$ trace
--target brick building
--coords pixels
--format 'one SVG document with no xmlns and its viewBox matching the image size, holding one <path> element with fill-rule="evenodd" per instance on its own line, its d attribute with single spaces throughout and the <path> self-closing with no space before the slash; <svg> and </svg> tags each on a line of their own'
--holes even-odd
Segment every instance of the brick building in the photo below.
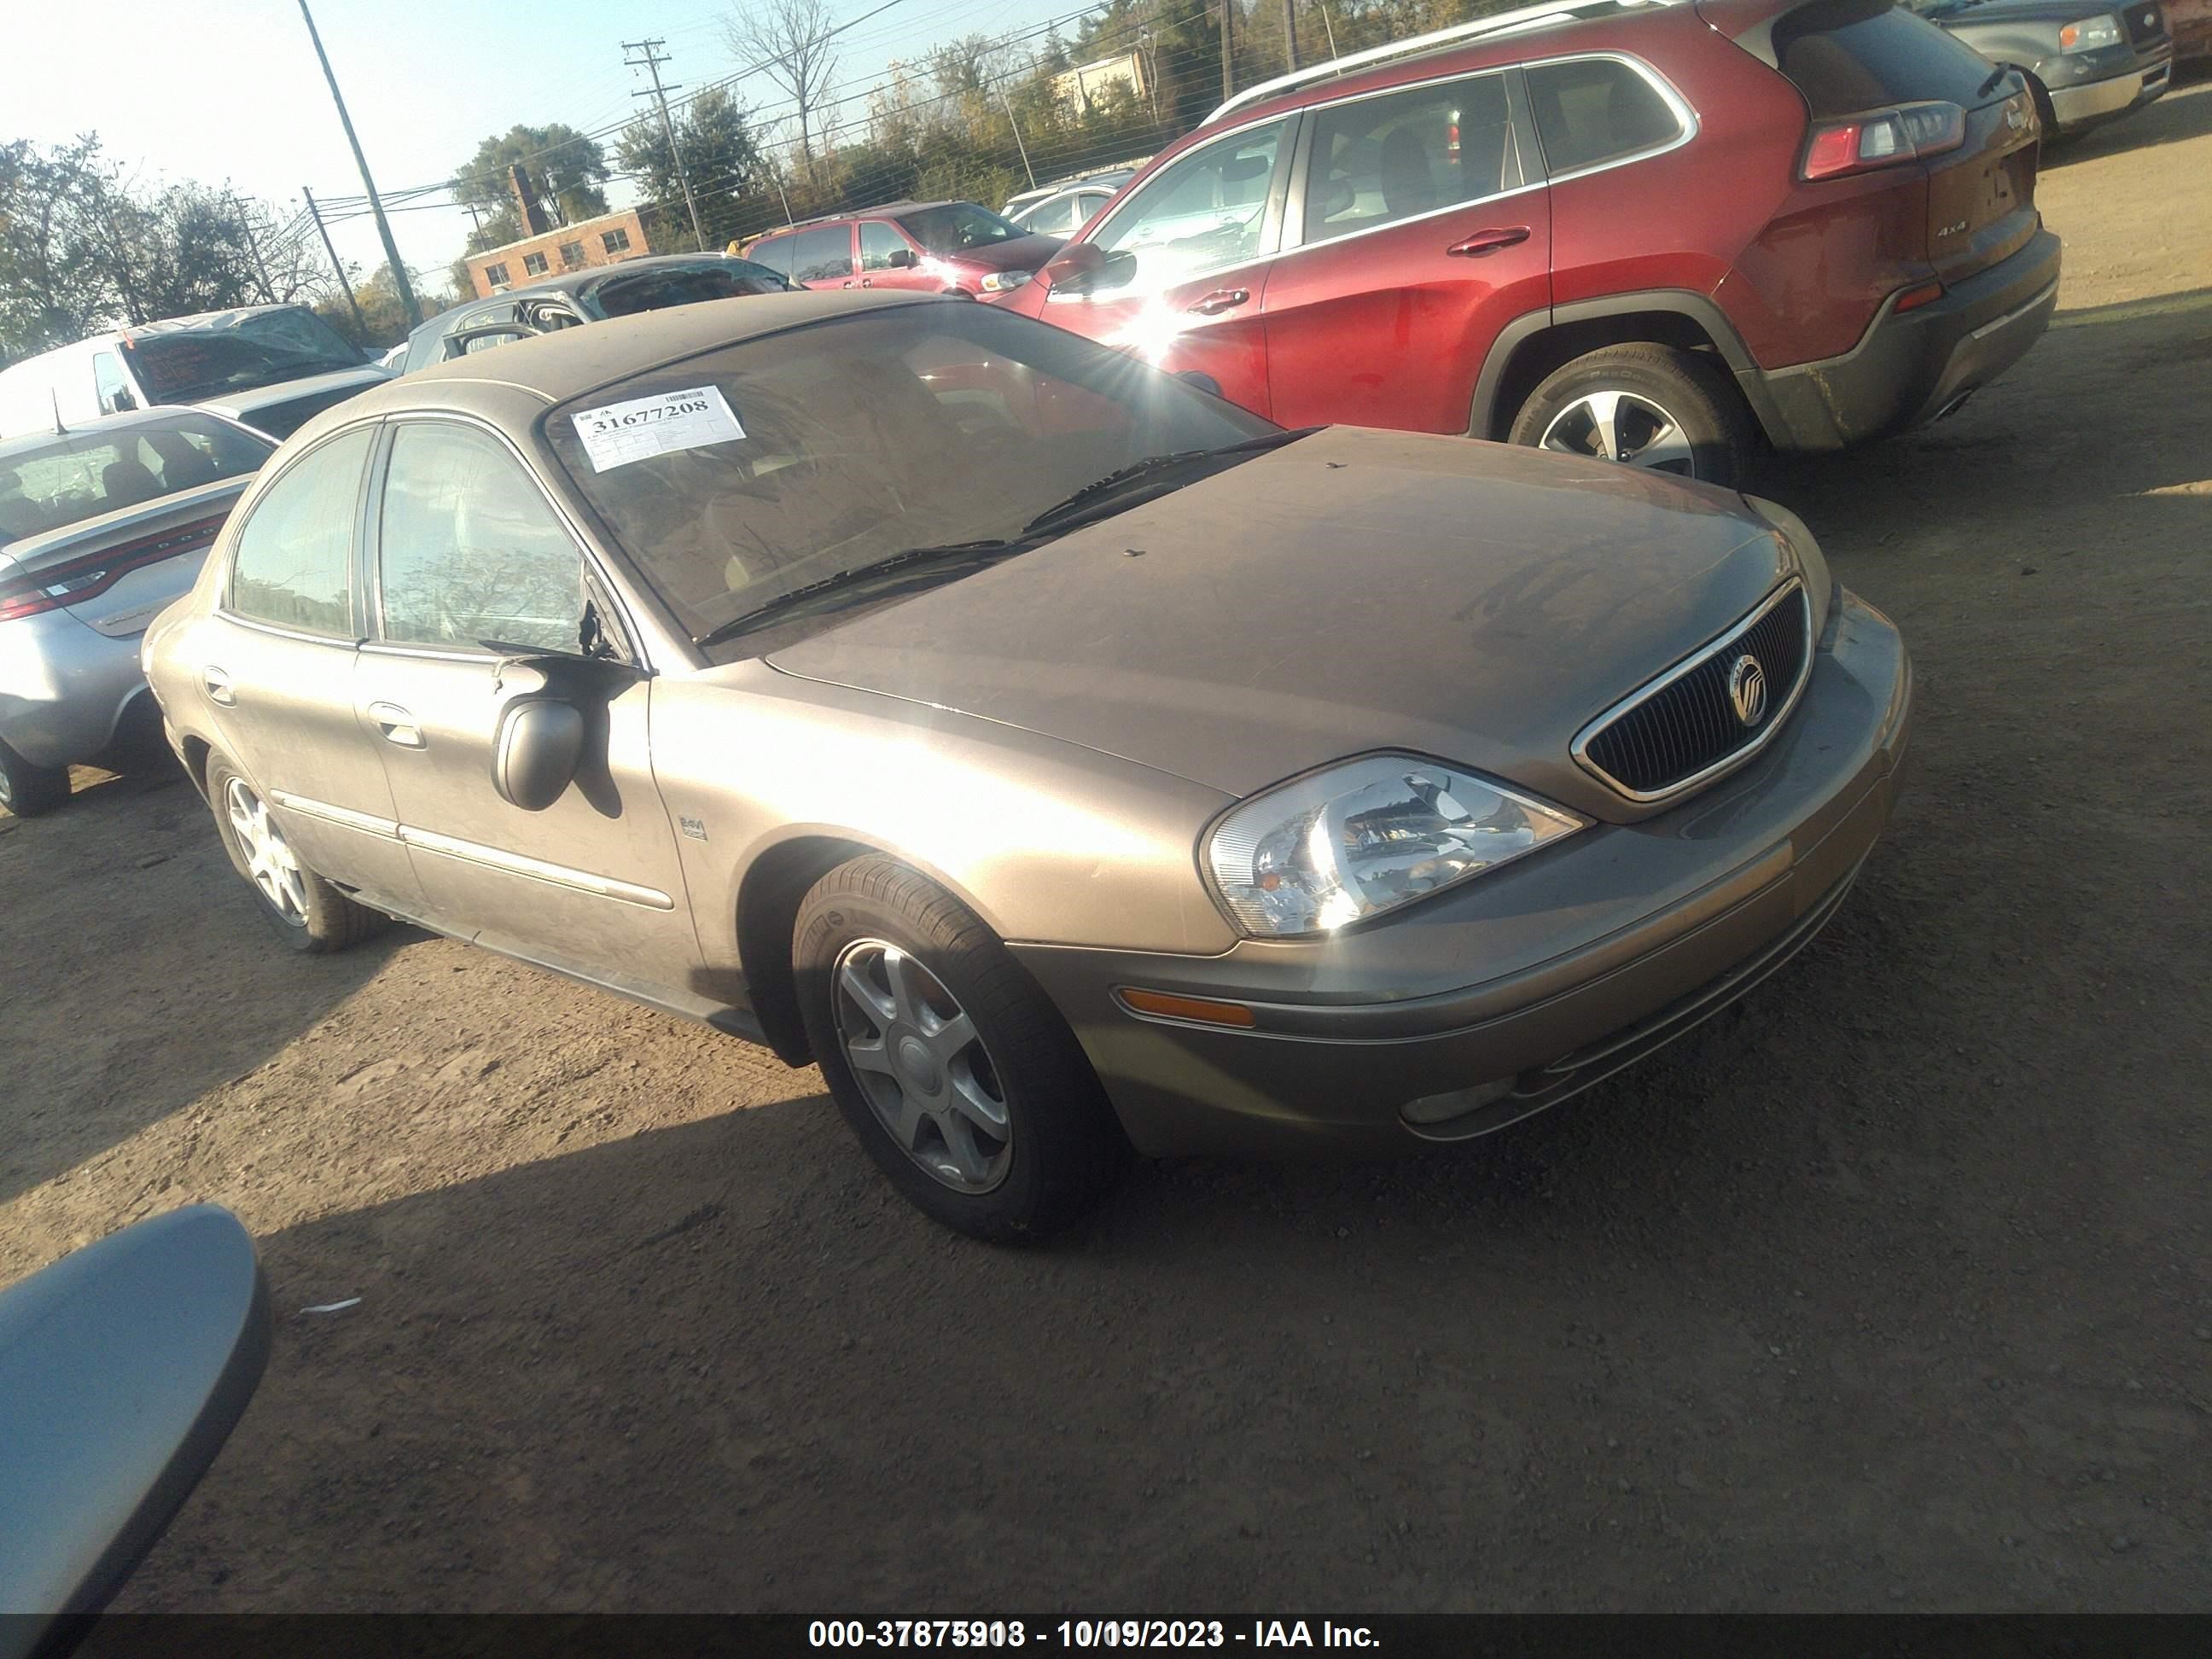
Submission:
<svg viewBox="0 0 2212 1659">
<path fill-rule="evenodd" d="M 587 267 L 613 264 L 651 252 L 646 220 L 636 209 L 603 215 L 568 225 L 538 229 L 522 240 L 466 256 L 466 264 L 477 297 L 485 297 L 507 289 L 525 286 L 550 276 Z"/>
</svg>

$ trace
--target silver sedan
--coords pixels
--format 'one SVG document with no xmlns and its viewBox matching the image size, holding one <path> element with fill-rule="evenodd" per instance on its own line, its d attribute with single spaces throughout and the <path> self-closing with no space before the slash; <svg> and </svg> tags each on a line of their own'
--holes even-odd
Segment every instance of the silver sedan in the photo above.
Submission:
<svg viewBox="0 0 2212 1659">
<path fill-rule="evenodd" d="M 76 427 L 0 441 L 0 805 L 27 817 L 53 809 L 69 797 L 68 766 L 99 757 L 113 742 L 144 692 L 139 641 L 152 617 L 189 589 L 209 546 L 249 480 L 275 449 L 270 439 L 217 415 L 195 410 L 160 408 L 100 417 Z"/>
<path fill-rule="evenodd" d="M 398 915 L 817 1062 L 852 1128 L 892 1182 L 933 1216 L 981 1237 L 1034 1237 L 1078 1211 L 1129 1153 L 1385 1152 L 1478 1136 L 1565 1098 L 1705 1018 L 1789 958 L 1835 911 L 1886 822 L 1909 721 L 1910 668 L 1896 630 L 1837 585 L 1806 526 L 1777 506 L 1610 464 L 1443 437 L 1344 428 L 1286 432 L 1122 354 L 995 308 L 920 295 L 793 294 L 703 304 L 530 340 L 371 391 L 301 430 L 244 501 L 195 589 L 149 636 L 150 680 L 234 861 L 279 937 L 301 951 L 339 948 Z"/>
</svg>

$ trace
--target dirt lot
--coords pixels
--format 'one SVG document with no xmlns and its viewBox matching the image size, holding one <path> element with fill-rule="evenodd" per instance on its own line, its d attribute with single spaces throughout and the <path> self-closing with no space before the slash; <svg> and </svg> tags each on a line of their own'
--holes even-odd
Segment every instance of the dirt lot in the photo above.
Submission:
<svg viewBox="0 0 2212 1659">
<path fill-rule="evenodd" d="M 2197 86 L 2053 161 L 2041 199 L 2069 246 L 2063 314 L 2014 376 L 1935 430 L 1781 480 L 1848 582 L 1900 620 L 1921 667 L 1917 769 L 1894 827 L 1838 923 L 1784 975 L 1659 1060 L 1561 1111 L 1461 1152 L 1378 1168 L 1148 1168 L 1091 1225 L 1049 1252 L 1002 1254 L 948 1237 L 888 1196 L 820 1096 L 818 1081 L 736 1043 L 448 943 L 402 932 L 356 955 L 303 964 L 270 949 L 187 787 L 102 782 L 57 817 L 0 824 L 0 1281 L 146 1213 L 203 1197 L 234 1206 L 260 1237 L 282 1318 L 267 1382 L 224 1458 L 126 1595 L 137 1608 L 762 1608 L 911 1612 L 1650 1608 L 2201 1608 L 2212 1602 L 2212 1153 L 2207 621 L 2212 621 L 2212 86 Z"/>
</svg>

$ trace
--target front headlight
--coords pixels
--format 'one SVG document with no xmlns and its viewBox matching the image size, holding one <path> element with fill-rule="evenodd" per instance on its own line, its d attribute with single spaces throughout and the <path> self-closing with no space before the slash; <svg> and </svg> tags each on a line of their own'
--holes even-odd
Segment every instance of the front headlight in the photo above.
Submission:
<svg viewBox="0 0 2212 1659">
<path fill-rule="evenodd" d="M 1030 280 L 1031 273 L 1024 270 L 1006 270 L 987 273 L 981 279 L 980 286 L 983 292 L 1000 292 L 1012 289 L 1025 284 Z"/>
<path fill-rule="evenodd" d="M 1244 931 L 1255 938 L 1280 938 L 1324 933 L 1389 909 L 1497 867 L 1586 827 L 1589 820 L 1457 769 L 1410 754 L 1382 754 L 1342 763 L 1249 799 L 1230 811 L 1216 826 L 1206 845 L 1206 861 L 1216 888 Z"/>
<path fill-rule="evenodd" d="M 2081 20 L 2064 25 L 2058 33 L 2061 52 L 2067 53 L 2087 52 L 2118 44 L 2124 37 L 2118 19 L 2110 15 Z"/>
</svg>

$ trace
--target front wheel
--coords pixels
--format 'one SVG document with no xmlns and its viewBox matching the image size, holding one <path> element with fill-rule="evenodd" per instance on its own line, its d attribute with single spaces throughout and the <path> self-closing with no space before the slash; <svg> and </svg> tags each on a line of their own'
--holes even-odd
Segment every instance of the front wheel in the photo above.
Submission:
<svg viewBox="0 0 2212 1659">
<path fill-rule="evenodd" d="M 69 799 L 72 788 L 67 769 L 39 766 L 28 761 L 3 741 L 0 741 L 0 806 L 21 817 L 34 817 L 56 810 Z"/>
<path fill-rule="evenodd" d="M 889 858 L 872 854 L 845 864 L 822 878 L 803 901 L 794 924 L 794 962 L 809 1042 L 843 1116 L 884 1175 L 905 1197 L 938 1221 L 975 1237 L 1004 1243 L 1039 1240 L 1079 1215 L 1120 1174 L 1129 1152 L 1096 1076 L 1059 1012 L 981 920 L 934 882 Z"/>
<path fill-rule="evenodd" d="M 286 946 L 302 953 L 327 953 L 351 947 L 384 929 L 389 919 L 351 900 L 311 868 L 299 856 L 254 785 L 226 760 L 217 756 L 208 762 L 207 792 L 222 843 L 238 872 L 247 880 L 261 913 Z"/>
<path fill-rule="evenodd" d="M 1719 368 L 1696 353 L 1641 342 L 1603 348 L 1572 360 L 1541 381 L 1516 414 L 1510 434 L 1510 442 L 1603 459 L 1729 488 L 1737 488 L 1748 469 L 1753 440 L 1747 410 L 1738 391 Z"/>
</svg>

